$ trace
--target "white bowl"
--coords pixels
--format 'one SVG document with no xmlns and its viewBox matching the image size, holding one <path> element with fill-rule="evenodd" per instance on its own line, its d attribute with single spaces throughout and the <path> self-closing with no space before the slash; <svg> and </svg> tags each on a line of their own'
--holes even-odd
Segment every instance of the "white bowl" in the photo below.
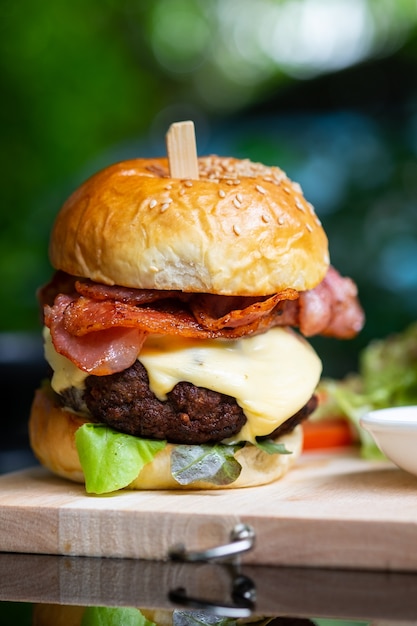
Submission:
<svg viewBox="0 0 417 626">
<path fill-rule="evenodd" d="M 402 406 L 372 411 L 361 418 L 360 422 L 362 427 L 371 434 L 380 450 L 395 464 L 399 467 L 417 476 L 417 406 Z"/>
</svg>

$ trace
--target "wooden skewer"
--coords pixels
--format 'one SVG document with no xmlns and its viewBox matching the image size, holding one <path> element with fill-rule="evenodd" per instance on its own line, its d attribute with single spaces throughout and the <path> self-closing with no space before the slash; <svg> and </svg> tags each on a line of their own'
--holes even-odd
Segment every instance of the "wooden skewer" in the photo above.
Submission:
<svg viewBox="0 0 417 626">
<path fill-rule="evenodd" d="M 192 121 L 175 122 L 170 126 L 166 135 L 166 144 L 171 178 L 192 179 L 198 179 L 199 177 L 196 142 L 194 124 Z"/>
</svg>

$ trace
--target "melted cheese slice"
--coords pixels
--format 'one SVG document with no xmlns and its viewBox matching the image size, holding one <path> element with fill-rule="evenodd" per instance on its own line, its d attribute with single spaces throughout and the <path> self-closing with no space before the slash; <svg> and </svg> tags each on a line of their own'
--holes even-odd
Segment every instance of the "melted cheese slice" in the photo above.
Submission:
<svg viewBox="0 0 417 626">
<path fill-rule="evenodd" d="M 237 340 L 185 340 L 180 338 L 163 336 L 151 336 L 146 340 L 139 357 L 148 372 L 151 389 L 159 399 L 164 400 L 168 392 L 181 380 L 234 397 L 244 412 L 248 421 L 238 435 L 239 440 L 253 441 L 256 436 L 267 435 L 306 404 L 313 394 L 321 374 L 321 362 L 314 350 L 305 340 L 288 328 L 273 328 L 266 333 Z"/>
<path fill-rule="evenodd" d="M 149 335 L 138 358 L 148 372 L 150 388 L 160 400 L 165 400 L 167 394 L 178 382 L 185 381 L 234 397 L 246 415 L 247 421 L 236 440 L 254 441 L 255 437 L 269 434 L 306 404 L 313 394 L 321 375 L 322 367 L 320 359 L 307 341 L 288 328 L 274 328 L 263 334 L 235 340 L 195 340 L 169 336 Z M 82 387 L 87 374 L 81 371 L 66 358 L 55 352 L 48 331 L 45 335 L 45 355 L 54 371 L 52 386 L 58 393 L 68 386 Z"/>
</svg>

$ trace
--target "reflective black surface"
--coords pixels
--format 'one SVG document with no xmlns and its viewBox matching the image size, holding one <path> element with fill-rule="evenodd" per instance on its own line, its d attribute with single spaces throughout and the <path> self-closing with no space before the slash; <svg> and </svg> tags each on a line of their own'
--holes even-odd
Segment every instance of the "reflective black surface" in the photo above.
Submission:
<svg viewBox="0 0 417 626">
<path fill-rule="evenodd" d="M 317 624 L 349 623 L 374 624 L 383 621 L 390 624 L 415 623 L 417 616 L 417 575 L 406 573 L 325 570 L 293 568 L 277 568 L 220 564 L 181 564 L 169 562 L 34 555 L 4 554 L 0 555 L 0 624 L 31 624 L 32 609 L 38 605 L 94 607 L 136 607 L 145 610 L 162 610 L 166 614 L 175 611 L 203 611 L 209 624 L 222 618 L 221 607 L 231 607 L 239 605 L 233 596 L 236 579 L 251 581 L 252 602 L 248 615 L 243 618 L 246 623 L 259 622 L 261 618 L 285 617 L 294 620 L 311 620 Z M 240 612 L 224 612 L 223 617 L 236 621 L 241 617 Z M 199 600 L 192 607 L 188 602 L 189 597 Z M 180 588 L 183 594 L 176 593 Z"/>
</svg>

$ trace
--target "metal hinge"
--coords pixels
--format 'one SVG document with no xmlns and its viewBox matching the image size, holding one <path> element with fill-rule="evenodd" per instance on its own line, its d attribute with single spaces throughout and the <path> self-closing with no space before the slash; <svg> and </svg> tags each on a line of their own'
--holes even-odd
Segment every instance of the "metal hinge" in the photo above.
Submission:
<svg viewBox="0 0 417 626">
<path fill-rule="evenodd" d="M 204 610 L 205 612 L 224 617 L 243 618 L 250 617 L 255 607 L 256 589 L 252 580 L 239 571 L 239 556 L 253 548 L 255 543 L 255 532 L 251 526 L 244 524 L 238 524 L 231 531 L 229 543 L 207 549 L 203 551 L 188 551 L 183 544 L 174 545 L 169 551 L 169 558 L 174 561 L 185 562 L 210 562 L 216 560 L 229 560 L 229 569 L 231 576 L 231 603 L 217 602 L 188 595 L 185 587 L 179 587 L 170 591 L 169 596 L 170 601 L 190 609 Z"/>
</svg>

